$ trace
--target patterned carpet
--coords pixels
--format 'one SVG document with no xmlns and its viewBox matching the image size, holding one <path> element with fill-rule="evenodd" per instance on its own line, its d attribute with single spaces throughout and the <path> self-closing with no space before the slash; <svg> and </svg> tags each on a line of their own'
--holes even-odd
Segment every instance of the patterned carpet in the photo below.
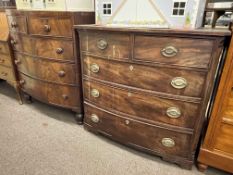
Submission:
<svg viewBox="0 0 233 175">
<path fill-rule="evenodd" d="M 83 127 L 76 124 L 72 112 L 46 105 L 36 101 L 31 104 L 18 105 L 14 90 L 4 82 L 0 82 L 0 175 L 196 175 L 203 174 L 197 171 L 196 167 L 193 167 L 192 171 L 184 170 L 175 165 L 163 161 L 157 157 L 138 152 L 109 140 L 92 134 L 83 129 Z M 223 175 L 228 174 L 211 168 L 204 174 L 214 175 Z"/>
</svg>

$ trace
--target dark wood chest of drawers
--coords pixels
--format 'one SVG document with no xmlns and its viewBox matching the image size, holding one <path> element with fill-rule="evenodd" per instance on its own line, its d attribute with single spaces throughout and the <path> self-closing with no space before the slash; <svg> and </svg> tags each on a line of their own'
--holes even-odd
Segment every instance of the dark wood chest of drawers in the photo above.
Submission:
<svg viewBox="0 0 233 175">
<path fill-rule="evenodd" d="M 7 10 L 8 23 L 10 27 L 11 43 L 14 50 L 15 62 L 19 74 L 21 89 L 26 93 L 35 98 L 47 103 L 61 107 L 71 109 L 77 113 L 77 118 L 81 123 L 82 117 L 82 109 L 81 86 L 80 64 L 79 59 L 77 59 L 79 51 L 76 47 L 75 42 L 76 39 L 73 34 L 73 24 L 85 24 L 94 23 L 94 13 L 90 12 L 43 12 L 27 11 Z"/>
<path fill-rule="evenodd" d="M 77 26 L 76 28 L 80 38 L 80 44 L 83 80 L 84 102 L 84 108 L 85 112 L 84 123 L 85 128 L 96 133 L 99 133 L 132 147 L 160 156 L 164 159 L 178 164 L 185 168 L 191 168 L 193 161 L 196 148 L 206 111 L 213 87 L 216 72 L 223 48 L 225 37 L 231 33 L 225 32 L 209 32 L 201 30 L 187 31 L 165 30 L 149 30 L 114 28 L 110 28 L 92 25 L 93 26 Z"/>
<path fill-rule="evenodd" d="M 198 158 L 199 165 L 199 169 L 202 171 L 206 170 L 208 166 L 212 166 L 223 170 L 228 172 L 233 173 L 233 39 L 232 37 L 225 64 L 223 70 L 216 97 L 210 119 L 208 125 L 207 131 L 203 142 L 201 146 Z"/>
<path fill-rule="evenodd" d="M 1 9 L 0 10 L 0 79 L 7 81 L 8 83 L 14 87 L 17 93 L 19 100 L 20 104 L 22 104 L 22 102 L 19 90 L 19 84 L 18 84 L 14 62 L 13 53 L 10 43 L 9 38 L 9 30 L 7 22 L 7 18 L 5 12 L 5 10 Z"/>
</svg>

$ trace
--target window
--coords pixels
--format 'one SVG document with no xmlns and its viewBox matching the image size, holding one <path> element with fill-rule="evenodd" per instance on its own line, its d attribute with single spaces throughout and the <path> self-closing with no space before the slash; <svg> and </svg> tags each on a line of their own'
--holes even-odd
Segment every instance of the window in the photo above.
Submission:
<svg viewBox="0 0 233 175">
<path fill-rule="evenodd" d="M 103 15 L 112 15 L 112 3 L 103 3 Z"/>
<path fill-rule="evenodd" d="M 175 1 L 173 5 L 173 10 L 172 15 L 175 16 L 184 16 L 185 12 L 186 2 L 184 1 Z"/>
</svg>

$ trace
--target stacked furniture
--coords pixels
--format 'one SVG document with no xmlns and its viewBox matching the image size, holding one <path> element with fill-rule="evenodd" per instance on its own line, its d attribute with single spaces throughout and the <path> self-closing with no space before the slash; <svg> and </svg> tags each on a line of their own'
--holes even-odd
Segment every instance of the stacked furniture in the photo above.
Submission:
<svg viewBox="0 0 233 175">
<path fill-rule="evenodd" d="M 79 51 L 74 42 L 76 38 L 74 37 L 72 28 L 74 24 L 85 24 L 94 23 L 94 13 L 90 12 L 46 12 L 7 10 L 8 23 L 10 27 L 10 31 L 11 43 L 14 50 L 15 63 L 19 72 L 19 76 L 21 88 L 24 93 L 39 100 L 43 102 L 72 110 L 77 113 L 76 117 L 78 122 L 82 123 L 82 103 L 80 69 L 78 55 Z"/>
<path fill-rule="evenodd" d="M 224 41 L 226 36 L 230 35 L 229 31 L 218 32 L 199 30 L 184 31 L 180 30 L 138 29 L 107 27 L 93 25 L 85 26 L 76 26 L 76 28 L 79 34 L 82 66 L 84 102 L 84 110 L 85 112 L 84 123 L 85 128 L 93 132 L 102 134 L 129 146 L 160 156 L 165 160 L 176 163 L 185 168 L 190 169 L 192 166 L 197 145 L 208 105 L 214 85 L 215 75 L 217 71 L 223 49 Z"/>
<path fill-rule="evenodd" d="M 0 79 L 7 81 L 8 83 L 14 87 L 17 93 L 19 100 L 20 104 L 22 104 L 22 102 L 19 89 L 19 85 L 17 80 L 15 67 L 14 64 L 14 60 L 12 51 L 11 46 L 9 40 L 9 30 L 7 22 L 7 18 L 4 9 L 0 9 Z"/>
<path fill-rule="evenodd" d="M 215 101 L 208 126 L 206 135 L 202 144 L 198 158 L 198 162 L 199 162 L 198 166 L 200 171 L 205 171 L 209 165 L 232 173 L 233 173 L 233 113 L 233 55 L 233 38 L 232 38 L 224 68 L 222 74 Z"/>
</svg>

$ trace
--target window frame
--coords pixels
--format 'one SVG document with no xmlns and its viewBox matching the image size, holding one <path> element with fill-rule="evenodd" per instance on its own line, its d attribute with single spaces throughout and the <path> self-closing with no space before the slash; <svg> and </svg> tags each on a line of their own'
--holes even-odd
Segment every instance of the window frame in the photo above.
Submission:
<svg viewBox="0 0 233 175">
<path fill-rule="evenodd" d="M 171 15 L 173 17 L 179 17 L 177 18 L 185 17 L 186 13 L 186 9 L 188 0 L 173 0 L 172 8 Z M 184 14 L 183 15 L 179 15 L 178 13 L 178 15 L 174 15 L 173 12 L 176 8 L 177 9 L 179 14 L 179 10 L 183 9 L 184 10 Z M 174 5 L 177 1 L 180 5 L 181 2 L 185 2 L 185 7 L 183 8 L 179 7 L 175 8 Z"/>
<path fill-rule="evenodd" d="M 102 7 L 103 11 L 102 9 L 102 15 L 105 16 L 112 16 L 112 2 L 104 2 L 102 3 Z M 111 10 L 111 14 L 104 14 L 104 10 L 109 10 L 110 9 Z M 108 8 L 104 8 L 104 4 L 108 4 L 106 5 L 110 4 L 111 6 L 111 8 L 106 7 Z"/>
</svg>

